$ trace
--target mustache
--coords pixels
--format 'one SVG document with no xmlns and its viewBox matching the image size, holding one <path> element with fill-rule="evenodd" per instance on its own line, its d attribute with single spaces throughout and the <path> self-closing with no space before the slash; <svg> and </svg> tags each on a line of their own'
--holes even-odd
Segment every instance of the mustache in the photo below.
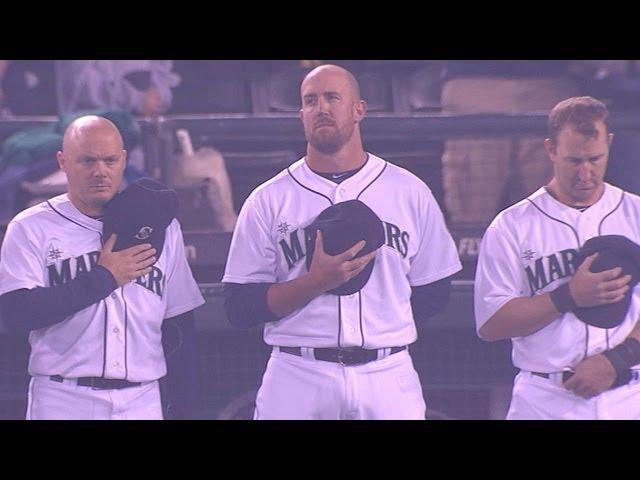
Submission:
<svg viewBox="0 0 640 480">
<path fill-rule="evenodd" d="M 335 122 L 329 117 L 324 116 L 319 118 L 314 122 L 314 126 L 329 125 L 335 125 Z"/>
</svg>

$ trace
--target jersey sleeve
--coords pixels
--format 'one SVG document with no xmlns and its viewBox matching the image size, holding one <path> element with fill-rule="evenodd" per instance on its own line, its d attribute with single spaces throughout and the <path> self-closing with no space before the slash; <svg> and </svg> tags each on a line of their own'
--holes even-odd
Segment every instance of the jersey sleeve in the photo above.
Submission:
<svg viewBox="0 0 640 480">
<path fill-rule="evenodd" d="M 250 283 L 273 283 L 277 281 L 276 270 L 277 253 L 267 225 L 259 207 L 259 202 L 256 196 L 250 196 L 241 209 L 237 223 L 234 231 L 223 278 L 223 282 L 243 284 Z"/>
<path fill-rule="evenodd" d="M 522 289 L 522 274 L 519 269 L 520 261 L 517 250 L 507 236 L 497 226 L 489 226 L 481 241 L 474 285 L 474 301 L 476 332 L 503 306 L 513 298 L 522 297 L 525 293 Z"/>
<path fill-rule="evenodd" d="M 9 225 L 5 235 L 0 253 L 0 295 L 12 291 L 20 289 L 29 289 L 45 286 L 45 273 L 44 259 L 35 242 L 30 239 L 21 223 L 13 221 Z"/>
<path fill-rule="evenodd" d="M 173 317 L 192 310 L 205 303 L 204 299 L 190 269 L 185 252 L 183 236 L 180 225 L 177 219 L 174 219 L 167 230 L 167 239 L 170 243 L 171 249 L 170 251 L 173 256 L 169 273 L 168 272 L 165 288 L 165 292 L 167 303 L 165 318 Z"/>
<path fill-rule="evenodd" d="M 426 285 L 452 275 L 462 269 L 456 246 L 451 235 L 446 226 L 443 215 L 429 188 L 425 188 L 421 194 L 418 211 L 418 215 L 422 222 L 422 232 L 419 247 L 412 261 L 409 276 L 410 286 Z"/>
</svg>

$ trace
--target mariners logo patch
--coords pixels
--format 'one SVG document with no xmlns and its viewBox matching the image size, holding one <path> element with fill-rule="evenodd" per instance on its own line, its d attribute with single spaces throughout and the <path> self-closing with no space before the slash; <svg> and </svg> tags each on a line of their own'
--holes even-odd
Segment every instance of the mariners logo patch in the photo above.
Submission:
<svg viewBox="0 0 640 480">
<path fill-rule="evenodd" d="M 54 240 L 47 249 L 47 265 L 50 265 L 54 263 L 58 260 L 62 258 L 63 252 Z M 53 239 L 56 240 L 58 239 Z"/>
<path fill-rule="evenodd" d="M 529 248 L 522 253 L 523 256 L 521 257 L 525 260 L 530 260 L 534 258 L 535 256 L 535 252 Z"/>
<path fill-rule="evenodd" d="M 291 226 L 285 221 L 281 221 L 278 226 L 277 229 L 280 234 L 284 235 L 288 233 Z"/>
<path fill-rule="evenodd" d="M 146 239 L 150 236 L 153 231 L 152 227 L 146 226 L 144 228 L 143 226 L 135 236 L 136 239 L 142 240 Z"/>
</svg>

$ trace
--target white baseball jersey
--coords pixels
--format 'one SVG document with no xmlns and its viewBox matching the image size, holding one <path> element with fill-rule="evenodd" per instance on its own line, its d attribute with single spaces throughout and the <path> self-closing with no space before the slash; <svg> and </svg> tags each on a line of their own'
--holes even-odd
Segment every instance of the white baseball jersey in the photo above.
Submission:
<svg viewBox="0 0 640 480">
<path fill-rule="evenodd" d="M 59 323 L 30 333 L 29 338 L 31 349 L 28 372 L 32 375 L 60 375 L 66 378 L 89 377 L 104 377 L 140 382 L 156 380 L 167 374 L 161 339 L 162 320 L 190 311 L 205 302 L 187 264 L 179 221 L 174 219 L 167 229 L 163 250 L 150 273 L 118 288 L 101 301 L 78 312 Z M 102 223 L 81 213 L 64 194 L 23 211 L 11 221 L 4 239 L 0 261 L 0 294 L 24 288 L 50 287 L 70 281 L 82 272 L 91 270 L 97 262 L 101 248 Z"/>
<path fill-rule="evenodd" d="M 489 226 L 481 242 L 475 282 L 475 314 L 477 330 L 507 302 L 514 298 L 544 294 L 553 290 L 570 279 L 575 271 L 573 260 L 579 249 L 590 238 L 601 235 L 616 234 L 623 235 L 640 244 L 640 198 L 606 183 L 601 199 L 583 212 L 557 201 L 543 187 L 527 198 L 501 212 Z M 542 329 L 525 337 L 513 338 L 513 364 L 523 370 L 542 372 L 556 372 L 577 365 L 583 358 L 597 354 L 622 342 L 634 327 L 640 313 L 640 288 L 636 286 L 627 316 L 619 326 L 609 329 L 590 326 L 581 321 L 572 313 L 564 314 Z"/>
<path fill-rule="evenodd" d="M 371 278 L 359 292 L 346 296 L 324 294 L 317 297 L 304 307 L 279 320 L 265 324 L 264 339 L 268 345 L 311 347 L 358 347 L 373 349 L 406 345 L 415 341 L 417 337 L 410 301 L 411 287 L 428 284 L 449 276 L 460 270 L 461 266 L 454 243 L 445 225 L 442 213 L 429 188 L 418 177 L 369 153 L 367 162 L 361 170 L 338 185 L 312 171 L 303 158 L 252 192 L 242 208 L 233 236 L 223 282 L 240 283 L 282 283 L 306 274 L 307 243 L 304 229 L 313 222 L 320 212 L 335 203 L 358 199 L 370 207 L 384 223 L 385 244 L 378 250 Z"/>
</svg>

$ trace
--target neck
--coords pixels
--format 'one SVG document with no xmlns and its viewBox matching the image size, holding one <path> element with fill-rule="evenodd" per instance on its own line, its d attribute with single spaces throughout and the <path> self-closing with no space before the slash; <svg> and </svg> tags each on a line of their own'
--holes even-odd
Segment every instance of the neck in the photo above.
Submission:
<svg viewBox="0 0 640 480">
<path fill-rule="evenodd" d="M 588 207 L 596 203 L 602 196 L 604 192 L 604 183 L 601 183 L 597 189 L 594 192 L 592 196 L 586 199 L 576 199 L 563 192 L 559 186 L 555 178 L 546 186 L 549 193 L 558 201 L 566 205 L 574 207 Z"/>
<path fill-rule="evenodd" d="M 339 173 L 360 168 L 366 161 L 367 156 L 362 146 L 361 142 L 351 142 L 346 144 L 337 152 L 333 154 L 326 154 L 317 150 L 311 145 L 307 143 L 306 161 L 309 167 L 316 172 L 325 173 Z"/>
<path fill-rule="evenodd" d="M 72 192 L 68 192 L 68 196 L 74 206 L 82 213 L 87 216 L 92 217 L 101 217 L 104 213 L 104 209 L 103 205 L 92 205 L 85 203 L 81 200 L 74 194 Z"/>
</svg>

